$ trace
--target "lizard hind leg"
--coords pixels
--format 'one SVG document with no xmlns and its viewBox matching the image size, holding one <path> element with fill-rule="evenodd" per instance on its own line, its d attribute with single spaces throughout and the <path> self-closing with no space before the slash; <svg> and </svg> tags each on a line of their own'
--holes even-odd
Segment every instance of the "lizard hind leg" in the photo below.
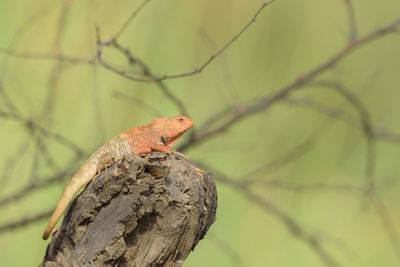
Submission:
<svg viewBox="0 0 400 267">
<path fill-rule="evenodd" d="M 105 170 L 106 174 L 106 183 L 108 180 L 108 167 L 110 167 L 114 162 L 116 158 L 115 155 L 111 154 L 106 154 L 99 158 L 99 161 L 97 167 L 97 172 L 95 177 L 99 176 L 100 172 L 103 170 Z"/>
</svg>

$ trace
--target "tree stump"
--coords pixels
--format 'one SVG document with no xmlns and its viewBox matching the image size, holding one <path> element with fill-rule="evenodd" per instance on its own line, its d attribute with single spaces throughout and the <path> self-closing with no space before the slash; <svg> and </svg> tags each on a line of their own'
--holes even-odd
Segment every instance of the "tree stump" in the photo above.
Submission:
<svg viewBox="0 0 400 267">
<path fill-rule="evenodd" d="M 58 231 L 56 232 L 47 248 L 45 256 L 40 266 L 181 266 L 190 252 L 203 237 L 215 219 L 217 203 L 217 193 L 213 177 L 209 174 L 205 174 L 188 160 L 178 153 L 165 153 L 153 152 L 148 154 L 138 155 L 123 159 L 101 172 L 71 204 Z"/>
</svg>

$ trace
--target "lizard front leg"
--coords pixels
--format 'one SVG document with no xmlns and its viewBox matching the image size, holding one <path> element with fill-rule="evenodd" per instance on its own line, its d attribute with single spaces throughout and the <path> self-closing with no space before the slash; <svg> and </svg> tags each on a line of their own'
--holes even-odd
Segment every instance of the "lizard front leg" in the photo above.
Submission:
<svg viewBox="0 0 400 267">
<path fill-rule="evenodd" d="M 115 161 L 115 155 L 111 154 L 112 153 L 108 153 L 106 154 L 100 158 L 97 166 L 97 173 L 95 177 L 94 178 L 98 177 L 101 171 L 105 169 L 106 171 L 106 183 L 108 179 L 108 175 L 107 168 L 112 165 Z"/>
<path fill-rule="evenodd" d="M 168 153 L 172 153 L 171 152 L 168 148 L 168 147 L 163 144 L 160 142 L 161 143 L 156 142 L 151 145 L 151 149 L 152 151 L 156 151 Z"/>
</svg>

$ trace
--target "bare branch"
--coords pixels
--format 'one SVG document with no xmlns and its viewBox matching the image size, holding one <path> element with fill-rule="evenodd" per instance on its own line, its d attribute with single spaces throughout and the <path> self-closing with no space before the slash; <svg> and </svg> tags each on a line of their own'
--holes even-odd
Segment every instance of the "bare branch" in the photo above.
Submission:
<svg viewBox="0 0 400 267">
<path fill-rule="evenodd" d="M 267 162 L 261 166 L 243 175 L 238 178 L 244 183 L 253 183 L 258 181 L 259 179 L 254 177 L 259 173 L 262 172 L 276 172 L 280 168 L 298 159 L 306 154 L 312 148 L 316 141 L 316 135 L 318 131 L 323 128 L 320 127 L 310 135 L 306 140 L 287 151 Z"/>
<path fill-rule="evenodd" d="M 125 71 L 119 70 L 107 63 L 102 59 L 102 51 L 104 46 L 110 44 L 115 41 L 114 39 L 104 42 L 98 42 L 97 58 L 101 65 L 117 74 L 122 76 L 127 79 L 139 82 L 143 82 L 147 83 L 154 82 L 159 82 L 164 80 L 169 79 L 181 78 L 195 75 L 200 73 L 216 58 L 235 42 L 255 21 L 258 16 L 266 6 L 273 2 L 273 0 L 270 1 L 262 4 L 262 5 L 257 11 L 250 21 L 246 24 L 244 28 L 219 50 L 215 53 L 198 68 L 192 71 L 178 74 L 170 75 L 157 76 L 153 76 L 149 78 L 144 77 L 137 77 L 130 75 L 128 75 Z M 100 38 L 97 39 L 100 40 Z"/>
<path fill-rule="evenodd" d="M 151 0 L 144 0 L 138 7 L 130 16 L 121 27 L 119 30 L 110 40 L 113 41 L 117 40 L 122 34 L 133 20 L 142 10 Z"/>
<path fill-rule="evenodd" d="M 150 69 L 147 64 L 145 64 L 143 60 L 139 59 L 138 57 L 134 57 L 129 50 L 129 49 L 123 47 L 116 42 L 118 41 L 114 41 L 112 44 L 115 48 L 126 56 L 131 64 L 136 64 L 141 70 L 142 74 L 146 77 L 150 78 L 154 78 L 155 77 L 151 70 Z M 168 99 L 175 105 L 182 115 L 190 116 L 189 115 L 186 107 L 183 103 L 166 85 L 163 81 L 156 81 L 157 85 L 167 98 Z"/>
<path fill-rule="evenodd" d="M 225 108 L 218 112 L 213 115 L 209 116 L 198 128 L 198 132 L 204 132 L 206 131 L 223 119 L 230 115 L 232 113 L 240 113 L 240 108 L 230 107 L 229 106 Z"/>
<path fill-rule="evenodd" d="M 339 184 L 338 185 L 332 184 L 319 183 L 303 184 L 289 182 L 283 181 L 280 179 L 276 179 L 272 180 L 255 180 L 251 182 L 265 186 L 269 188 L 272 187 L 276 187 L 282 189 L 294 191 L 298 193 L 309 192 L 319 192 L 323 190 L 326 191 L 340 192 L 355 193 L 362 194 L 360 193 L 365 193 L 365 188 L 359 186 Z"/>
<path fill-rule="evenodd" d="M 202 163 L 196 163 L 203 168 L 211 170 L 215 176 L 216 180 L 225 184 L 235 189 L 250 201 L 260 207 L 260 208 L 280 221 L 293 236 L 294 237 L 301 241 L 312 249 L 312 250 L 320 259 L 326 266 L 332 267 L 336 267 L 341 266 L 326 250 L 322 244 L 320 239 L 313 234 L 308 232 L 302 228 L 298 222 L 288 214 L 284 212 L 274 204 L 260 197 L 251 191 L 247 185 L 230 178 L 216 170 Z"/>
<path fill-rule="evenodd" d="M 31 168 L 29 180 L 28 184 L 29 183 L 34 183 L 37 177 L 38 172 L 39 158 L 40 154 L 40 150 L 38 149 L 36 149 L 33 156 Z"/>
<path fill-rule="evenodd" d="M 19 113 L 19 111 L 16 106 L 11 100 L 11 99 L 8 95 L 3 86 L 2 82 L 0 80 L 0 94 L 2 97 L 0 99 L 2 99 L 3 100 L 6 107 L 12 111 L 16 113 Z"/>
<path fill-rule="evenodd" d="M 53 156 L 51 154 L 45 143 L 45 141 L 42 136 L 38 136 L 33 133 L 35 132 L 32 132 L 33 138 L 35 142 L 36 146 L 36 149 L 39 154 L 37 155 L 40 155 L 44 158 L 47 165 L 48 166 L 51 168 L 58 168 L 57 163 Z"/>
<path fill-rule="evenodd" d="M 339 94 L 350 103 L 352 107 L 356 110 L 360 118 L 363 131 L 367 138 L 373 138 L 374 133 L 372 123 L 371 117 L 367 109 L 358 97 L 348 88 L 341 83 L 336 81 L 324 80 L 318 80 L 307 85 L 307 86 L 312 87 L 319 87 L 331 89 Z"/>
<path fill-rule="evenodd" d="M 228 119 L 216 128 L 203 132 L 199 132 L 188 141 L 179 147 L 180 150 L 185 150 L 190 147 L 195 145 L 224 132 L 229 128 L 241 120 L 257 113 L 266 111 L 276 103 L 285 99 L 295 90 L 311 82 L 315 78 L 333 67 L 349 55 L 361 47 L 366 45 L 388 34 L 394 33 L 396 31 L 396 27 L 400 24 L 400 18 L 397 19 L 373 32 L 347 45 L 329 59 L 323 63 L 279 90 L 270 96 L 254 99 L 251 104 L 240 107 L 240 112 L 236 112 Z"/>
<path fill-rule="evenodd" d="M 321 136 L 322 132 L 328 130 L 326 129 L 333 124 L 327 124 L 332 120 L 329 118 L 318 127 L 302 142 L 286 152 L 281 154 L 259 167 L 245 174 L 235 178 L 238 182 L 243 184 L 243 186 L 247 186 L 253 184 L 261 185 L 267 188 L 276 187 L 281 189 L 294 191 L 298 193 L 318 191 L 324 190 L 345 192 L 354 193 L 365 193 L 366 189 L 364 187 L 349 185 L 340 185 L 320 183 L 305 184 L 301 184 L 283 181 L 280 179 L 266 180 L 268 175 L 263 174 L 262 178 L 255 177 L 258 173 L 267 171 L 269 174 L 276 171 L 280 168 L 296 160 L 301 157 L 313 147 L 317 141 L 317 138 Z"/>
<path fill-rule="evenodd" d="M 36 222 L 44 219 L 50 217 L 53 212 L 53 210 L 49 210 L 32 216 L 28 216 L 24 218 L 14 221 L 11 222 L 0 226 L 0 233 L 2 233 L 6 231 L 13 230 L 17 229 Z"/>
<path fill-rule="evenodd" d="M 229 64 L 228 64 L 226 56 L 222 54 L 218 57 L 220 57 L 221 69 L 223 77 L 223 79 L 230 94 L 232 98 L 234 105 L 235 105 L 239 102 L 239 98 L 237 90 L 233 81 L 232 75 L 229 69 Z M 210 44 L 210 46 L 213 50 L 217 48 L 218 47 L 217 45 L 207 33 L 202 29 L 200 29 L 199 32 L 200 36 L 208 43 Z"/>
<path fill-rule="evenodd" d="M 129 50 L 121 46 L 114 40 L 106 42 L 101 42 L 100 29 L 97 25 L 96 29 L 97 35 L 97 43 L 98 47 L 96 57 L 101 65 L 110 70 L 129 79 L 130 79 L 125 72 L 126 71 L 121 71 L 115 68 L 107 63 L 102 59 L 102 55 L 104 46 L 113 45 L 116 49 L 124 54 L 128 59 L 131 64 L 136 63 L 139 67 L 145 77 L 154 77 L 150 70 L 144 62 L 138 58 L 134 57 Z M 174 103 L 183 115 L 188 115 L 186 108 L 182 102 L 176 97 L 162 81 L 157 81 L 157 84 L 166 97 L 173 103 Z M 134 78 L 131 80 L 140 81 L 146 81 L 148 78 Z"/>
<path fill-rule="evenodd" d="M 356 22 L 355 14 L 352 2 L 352 0 L 344 0 L 345 5 L 346 7 L 348 19 L 349 27 L 349 42 L 351 43 L 358 39 L 358 34 Z"/>
<path fill-rule="evenodd" d="M 40 54 L 38 53 L 36 54 L 21 52 L 12 49 L 2 48 L 0 46 L 0 53 L 2 53 L 11 56 L 28 59 L 33 59 L 50 60 L 54 60 L 72 64 L 93 64 L 95 60 L 91 59 L 90 59 L 75 57 L 66 56 L 61 54 L 57 55 L 58 54 Z"/>
<path fill-rule="evenodd" d="M 380 131 L 375 131 L 374 136 L 378 139 L 384 141 L 392 142 L 395 143 L 400 144 L 400 134 L 392 133 L 393 132 L 384 131 L 378 130 Z"/>
<path fill-rule="evenodd" d="M 45 14 L 49 12 L 51 10 L 47 7 L 42 9 L 41 9 L 37 12 L 33 14 L 24 21 L 21 26 L 20 25 L 9 43 L 9 47 L 16 47 L 20 43 L 21 37 L 25 32 L 27 30 L 39 19 L 45 16 Z M 8 63 L 8 58 L 5 58 L 2 63 L 1 73 L 1 77 L 4 77 L 6 74 Z"/>
<path fill-rule="evenodd" d="M 51 121 L 50 115 L 55 103 L 55 98 L 58 85 L 61 76 L 64 69 L 64 66 L 61 61 L 56 61 L 50 73 L 47 83 L 48 91 L 47 89 L 47 94 L 45 102 L 43 106 L 43 110 L 41 115 L 42 119 L 47 119 L 47 127 Z M 56 35 L 53 46 L 55 54 L 61 54 L 61 41 L 63 33 L 65 28 L 66 22 L 69 12 L 69 8 L 66 7 L 66 5 L 62 5 L 62 8 L 57 22 Z"/>
<path fill-rule="evenodd" d="M 233 249 L 229 243 L 219 238 L 216 234 L 211 231 L 209 233 L 208 231 L 206 238 L 211 242 L 216 245 L 216 247 L 222 251 L 231 261 L 234 265 L 239 266 L 243 266 L 243 262 L 241 256 Z"/>
<path fill-rule="evenodd" d="M 361 128 L 360 122 L 358 118 L 347 112 L 339 108 L 335 107 L 329 107 L 328 105 L 320 103 L 311 98 L 300 98 L 288 97 L 281 103 L 291 106 L 296 106 L 309 108 L 314 110 L 320 114 L 340 120 L 347 123 L 352 126 L 358 126 L 358 128 Z"/>
<path fill-rule="evenodd" d="M 163 116 L 162 113 L 153 107 L 149 105 L 140 99 L 130 96 L 118 91 L 114 91 L 114 92 L 113 96 L 124 100 L 132 102 L 134 105 L 139 106 L 143 109 L 156 116 L 157 117 L 161 117 Z"/>
<path fill-rule="evenodd" d="M 389 212 L 387 207 L 379 195 L 375 191 L 373 202 L 375 209 L 379 216 L 381 220 L 381 222 L 386 232 L 391 243 L 391 245 L 397 257 L 399 262 L 400 262 L 400 237 L 395 226 L 395 225 L 390 217 Z"/>
<path fill-rule="evenodd" d="M 320 103 L 310 98 L 287 97 L 282 103 L 291 106 L 305 107 L 314 110 L 319 113 L 338 120 L 342 121 L 346 123 L 350 126 L 354 127 L 363 132 L 363 127 L 358 118 L 351 114 L 337 107 L 330 107 L 326 105 Z M 396 144 L 400 144 L 400 134 L 393 133 L 389 131 L 385 130 L 381 130 L 373 129 L 373 134 L 374 138 L 378 141 L 382 141 L 391 142 Z"/>
<path fill-rule="evenodd" d="M 334 81 L 321 80 L 309 84 L 309 86 L 320 86 L 331 89 L 338 93 L 342 96 L 355 108 L 358 113 L 360 117 L 362 127 L 362 131 L 365 136 L 366 140 L 367 152 L 366 160 L 365 177 L 365 186 L 367 194 L 371 197 L 370 193 L 374 190 L 375 184 L 375 176 L 376 154 L 376 148 L 374 132 L 371 117 L 367 109 L 358 97 L 354 94 L 346 87 L 342 84 Z"/>
<path fill-rule="evenodd" d="M 27 151 L 29 144 L 29 142 L 24 142 L 16 149 L 12 156 L 11 156 L 5 161 L 2 173 L 0 177 L 0 192 L 4 190 L 6 187 L 6 185 L 10 179 L 13 172 L 19 162 Z"/>
<path fill-rule="evenodd" d="M 18 121 L 19 121 L 24 124 L 29 128 L 34 128 L 40 132 L 41 134 L 58 142 L 64 145 L 74 151 L 78 157 L 79 156 L 85 155 L 88 154 L 81 149 L 81 148 L 71 141 L 65 137 L 46 128 L 37 123 L 33 120 L 24 117 L 18 114 L 9 112 L 1 111 L 0 109 L 0 117 L 2 117 L 6 119 L 12 119 Z"/>
<path fill-rule="evenodd" d="M 344 240 L 335 236 L 332 236 L 330 232 L 331 228 L 326 231 L 319 228 L 318 227 L 310 226 L 311 230 L 315 235 L 319 236 L 321 240 L 323 239 L 325 243 L 329 243 L 331 247 L 335 247 L 336 249 L 342 253 L 342 255 L 351 260 L 353 260 L 358 256 L 357 253 L 353 247 Z"/>
<path fill-rule="evenodd" d="M 244 28 L 219 50 L 215 53 L 206 61 L 198 68 L 192 71 L 184 73 L 172 75 L 165 75 L 161 77 L 154 79 L 158 81 L 160 80 L 171 79 L 186 77 L 201 73 L 210 63 L 222 53 L 229 47 L 255 22 L 258 15 L 262 12 L 265 7 L 273 2 L 273 0 L 272 0 L 262 4 L 262 5 L 257 11 L 250 21 L 250 22 L 246 24 Z"/>
<path fill-rule="evenodd" d="M 0 207 L 1 207 L 9 203 L 14 202 L 27 197 L 32 193 L 36 191 L 44 188 L 53 184 L 61 181 L 67 177 L 67 176 L 72 174 L 72 171 L 76 169 L 75 168 L 69 167 L 65 169 L 54 175 L 50 178 L 42 179 L 34 179 L 35 182 L 26 185 L 17 191 L 10 195 L 4 198 L 0 199 Z"/>
<path fill-rule="evenodd" d="M 112 66 L 103 60 L 102 56 L 104 45 L 101 41 L 98 41 L 97 44 L 98 46 L 97 51 L 96 58 L 101 65 L 107 69 L 127 79 L 139 82 L 149 82 L 148 78 L 135 77 L 128 74 L 123 70 L 119 70 L 116 68 Z M 97 32 L 99 32 L 99 28 L 97 28 Z"/>
</svg>

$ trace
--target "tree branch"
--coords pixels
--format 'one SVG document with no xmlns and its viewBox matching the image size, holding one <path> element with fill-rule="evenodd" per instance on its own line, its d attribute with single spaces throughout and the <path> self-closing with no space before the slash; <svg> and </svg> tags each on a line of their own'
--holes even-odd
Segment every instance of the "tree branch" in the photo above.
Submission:
<svg viewBox="0 0 400 267">
<path fill-rule="evenodd" d="M 199 67 L 192 71 L 187 72 L 178 74 L 157 76 L 138 77 L 127 74 L 125 71 L 117 69 L 106 62 L 102 58 L 102 51 L 104 46 L 109 45 L 114 42 L 115 42 L 115 38 L 112 39 L 105 42 L 98 42 L 97 56 L 96 57 L 101 65 L 102 65 L 107 69 L 127 79 L 138 82 L 143 82 L 147 83 L 154 82 L 160 82 L 164 80 L 171 79 L 181 78 L 186 77 L 193 76 L 200 73 L 216 58 L 235 42 L 255 21 L 258 16 L 263 10 L 266 6 L 273 2 L 273 0 L 262 4 L 250 21 L 245 25 L 245 27 L 220 49 L 215 53 Z"/>
<path fill-rule="evenodd" d="M 102 171 L 99 177 L 92 181 L 78 197 L 72 202 L 60 228 L 53 237 L 47 249 L 46 254 L 41 266 L 66 265 L 88 265 L 102 266 L 106 265 L 139 266 L 168 266 L 175 267 L 182 266 L 183 261 L 204 236 L 215 219 L 215 215 L 217 203 L 217 194 L 213 178 L 193 165 L 186 159 L 175 153 L 168 154 L 156 152 L 136 156 L 132 158 L 117 162 L 108 169 Z"/>
<path fill-rule="evenodd" d="M 243 119 L 260 112 L 264 112 L 278 102 L 282 101 L 288 97 L 295 90 L 311 82 L 317 77 L 333 67 L 345 58 L 358 49 L 384 36 L 395 32 L 400 23 L 400 18 L 398 18 L 386 25 L 353 42 L 348 44 L 329 59 L 323 63 L 280 89 L 275 93 L 270 96 L 262 97 L 260 100 L 260 97 L 255 98 L 250 104 L 241 106 L 236 108 L 234 113 L 226 121 L 221 123 L 219 126 L 204 132 L 199 132 L 185 143 L 179 147 L 179 150 L 185 150 L 210 138 L 218 135 L 224 132 Z M 218 114 L 222 112 L 217 112 Z"/>
<path fill-rule="evenodd" d="M 216 180 L 229 186 L 235 189 L 250 201 L 260 207 L 264 211 L 273 216 L 280 221 L 293 236 L 298 239 L 311 248 L 325 265 L 331 267 L 336 267 L 341 266 L 323 246 L 320 239 L 315 235 L 304 230 L 297 221 L 288 214 L 283 211 L 274 204 L 260 197 L 251 191 L 248 185 L 239 181 L 234 180 L 223 174 L 217 170 L 212 168 L 206 164 L 197 162 L 197 165 L 201 166 L 206 169 L 211 170 L 216 176 Z"/>
</svg>

